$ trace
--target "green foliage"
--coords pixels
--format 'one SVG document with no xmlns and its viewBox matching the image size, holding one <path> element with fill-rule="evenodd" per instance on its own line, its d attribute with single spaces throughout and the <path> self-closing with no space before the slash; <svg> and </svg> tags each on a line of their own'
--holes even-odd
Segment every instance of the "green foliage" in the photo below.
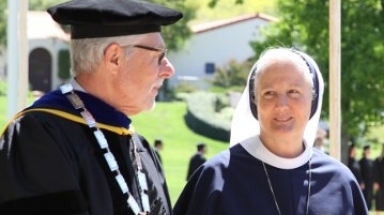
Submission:
<svg viewBox="0 0 384 215">
<path fill-rule="evenodd" d="M 186 83 L 181 81 L 173 90 L 176 92 L 174 93 L 192 93 L 197 91 L 198 90 L 196 86 L 192 84 Z"/>
<path fill-rule="evenodd" d="M 29 0 L 29 10 L 41 11 L 45 11 L 48 7 L 61 3 L 68 1 L 69 0 Z"/>
<path fill-rule="evenodd" d="M 0 14 L 0 45 L 5 44 L 6 40 L 6 26 L 8 14 L 7 7 L 7 0 L 4 0 L 0 1 L 0 11 L 3 11 Z"/>
<path fill-rule="evenodd" d="M 210 8 L 214 8 L 219 0 L 211 0 L 208 4 L 208 5 Z M 243 0 L 235 0 L 235 4 L 243 4 Z"/>
<path fill-rule="evenodd" d="M 228 18 L 236 16 L 241 15 L 260 12 L 266 13 L 272 15 L 276 15 L 275 8 L 275 4 L 276 0 L 185 0 L 186 3 L 195 5 L 199 8 L 196 12 L 196 19 L 193 20 L 193 22 L 202 22 Z"/>
<path fill-rule="evenodd" d="M 248 61 L 240 63 L 234 60 L 230 60 L 229 63 L 225 65 L 221 68 L 217 68 L 214 74 L 214 77 L 212 81 L 212 85 L 217 88 L 221 88 L 226 90 L 227 91 L 229 90 L 238 91 L 244 87 L 249 73 L 249 71 L 252 66 L 252 62 Z"/>
<path fill-rule="evenodd" d="M 166 95 L 167 95 L 166 99 L 169 101 L 185 101 L 189 94 L 197 91 L 198 90 L 196 86 L 185 82 L 181 82 L 176 86 L 172 88 L 168 87 L 168 82 L 168 80 L 167 80 L 163 83 L 167 83 L 167 84 L 163 84 L 163 85 L 162 89 L 166 91 Z"/>
<path fill-rule="evenodd" d="M 342 130 L 348 136 L 357 136 L 361 130 L 358 125 L 365 123 L 364 132 L 374 125 L 382 124 L 384 120 L 382 115 L 384 103 L 382 95 L 384 91 L 384 75 L 381 64 L 384 58 L 384 46 L 383 41 L 384 23 L 382 22 L 384 15 L 383 9 L 377 0 L 353 1 L 343 1 L 341 22 L 341 90 Z M 255 42 L 252 45 L 257 54 L 268 47 L 277 46 L 297 47 L 313 56 L 318 63 L 326 83 L 325 93 L 323 103 L 324 116 L 328 116 L 329 97 L 329 1 L 307 0 L 297 0 L 291 1 L 277 0 L 280 22 L 264 29 L 265 41 Z M 383 5 L 384 0 L 380 0 Z"/>
<path fill-rule="evenodd" d="M 8 122 L 7 113 L 6 108 L 7 110 L 7 97 L 4 95 L 0 95 L 0 132 L 2 133 L 4 128 Z"/>
<path fill-rule="evenodd" d="M 69 50 L 60 50 L 58 54 L 58 59 L 59 75 L 58 73 L 59 78 L 63 80 L 67 80 L 71 77 L 70 70 L 70 55 Z"/>
<path fill-rule="evenodd" d="M 179 21 L 169 26 L 162 27 L 162 35 L 167 45 L 168 49 L 174 50 L 178 50 L 182 48 L 186 40 L 191 36 L 192 32 L 187 26 L 188 22 L 195 18 L 196 14 L 196 8 L 191 5 L 187 4 L 183 1 L 154 0 L 147 0 L 150 2 L 158 3 L 158 4 L 181 11 L 183 14 L 183 18 Z"/>
<path fill-rule="evenodd" d="M 7 84 L 5 80 L 0 80 L 0 96 L 5 96 L 7 93 Z"/>
<path fill-rule="evenodd" d="M 229 100 L 227 96 L 222 94 L 209 93 L 205 92 L 195 92 L 197 93 L 190 94 L 187 99 L 188 110 L 185 119 L 188 126 L 197 133 L 217 140 L 224 141 L 229 141 L 230 125 L 233 109 L 229 107 Z"/>
<path fill-rule="evenodd" d="M 222 111 L 224 109 L 229 106 L 229 101 L 228 97 L 224 94 L 216 94 L 216 97 L 214 101 L 214 109 L 216 113 L 218 113 Z"/>
<path fill-rule="evenodd" d="M 243 86 L 231 86 L 230 89 L 225 88 L 216 86 L 213 86 L 209 88 L 209 92 L 217 93 L 221 93 L 236 92 L 242 92 L 244 89 L 245 85 Z"/>
</svg>

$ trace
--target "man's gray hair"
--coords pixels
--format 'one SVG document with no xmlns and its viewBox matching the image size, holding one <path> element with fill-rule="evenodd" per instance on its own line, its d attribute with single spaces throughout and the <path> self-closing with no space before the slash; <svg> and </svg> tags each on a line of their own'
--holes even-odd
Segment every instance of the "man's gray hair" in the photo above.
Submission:
<svg viewBox="0 0 384 215">
<path fill-rule="evenodd" d="M 71 40 L 71 63 L 72 67 L 71 69 L 73 74 L 76 75 L 80 73 L 90 73 L 94 71 L 101 62 L 105 53 L 105 49 L 111 44 L 115 43 L 122 46 L 133 44 L 136 44 L 140 39 L 142 35 L 130 35 L 126 36 L 109 37 L 101 38 L 97 38 L 75 39 Z M 129 56 L 131 52 L 128 48 L 125 55 Z"/>
</svg>

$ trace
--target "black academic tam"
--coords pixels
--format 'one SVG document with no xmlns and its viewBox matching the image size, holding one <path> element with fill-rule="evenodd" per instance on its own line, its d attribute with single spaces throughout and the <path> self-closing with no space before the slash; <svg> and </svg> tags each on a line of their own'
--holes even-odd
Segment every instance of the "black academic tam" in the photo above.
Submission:
<svg viewBox="0 0 384 215">
<path fill-rule="evenodd" d="M 56 22 L 65 25 L 71 25 L 72 31 L 71 35 L 73 39 L 88 38 L 105 37 L 141 34 L 161 31 L 161 26 L 172 24 L 182 18 L 182 13 L 178 11 L 156 4 L 138 0 L 75 0 L 54 6 L 48 9 L 48 12 Z"/>
</svg>

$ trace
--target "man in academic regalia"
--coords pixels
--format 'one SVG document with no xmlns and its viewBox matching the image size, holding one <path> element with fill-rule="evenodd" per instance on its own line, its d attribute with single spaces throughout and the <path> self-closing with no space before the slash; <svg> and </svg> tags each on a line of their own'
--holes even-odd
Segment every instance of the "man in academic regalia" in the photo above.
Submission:
<svg viewBox="0 0 384 215">
<path fill-rule="evenodd" d="M 172 215 L 168 190 L 160 163 L 148 141 L 134 131 L 130 117 L 143 111 L 152 110 L 155 104 L 155 98 L 164 80 L 170 78 L 174 73 L 174 68 L 165 55 L 167 50 L 160 32 L 161 26 L 170 25 L 183 17 L 178 11 L 144 1 L 130 0 L 74 0 L 49 8 L 48 12 L 57 23 L 71 25 L 71 61 L 74 78 L 58 90 L 46 94 L 26 109 L 15 116 L 0 136 L 0 214 L 31 215 L 133 215 L 141 214 L 164 215 Z"/>
</svg>

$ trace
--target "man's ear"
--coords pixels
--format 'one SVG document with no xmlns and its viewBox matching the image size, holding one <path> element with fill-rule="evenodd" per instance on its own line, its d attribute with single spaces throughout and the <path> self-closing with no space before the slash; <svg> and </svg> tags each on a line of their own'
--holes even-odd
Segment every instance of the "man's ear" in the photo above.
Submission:
<svg viewBox="0 0 384 215">
<path fill-rule="evenodd" d="M 104 56 L 104 62 L 107 68 L 114 69 L 115 69 L 120 66 L 122 58 L 123 52 L 123 50 L 119 45 L 115 44 L 111 44 L 105 49 Z"/>
</svg>

